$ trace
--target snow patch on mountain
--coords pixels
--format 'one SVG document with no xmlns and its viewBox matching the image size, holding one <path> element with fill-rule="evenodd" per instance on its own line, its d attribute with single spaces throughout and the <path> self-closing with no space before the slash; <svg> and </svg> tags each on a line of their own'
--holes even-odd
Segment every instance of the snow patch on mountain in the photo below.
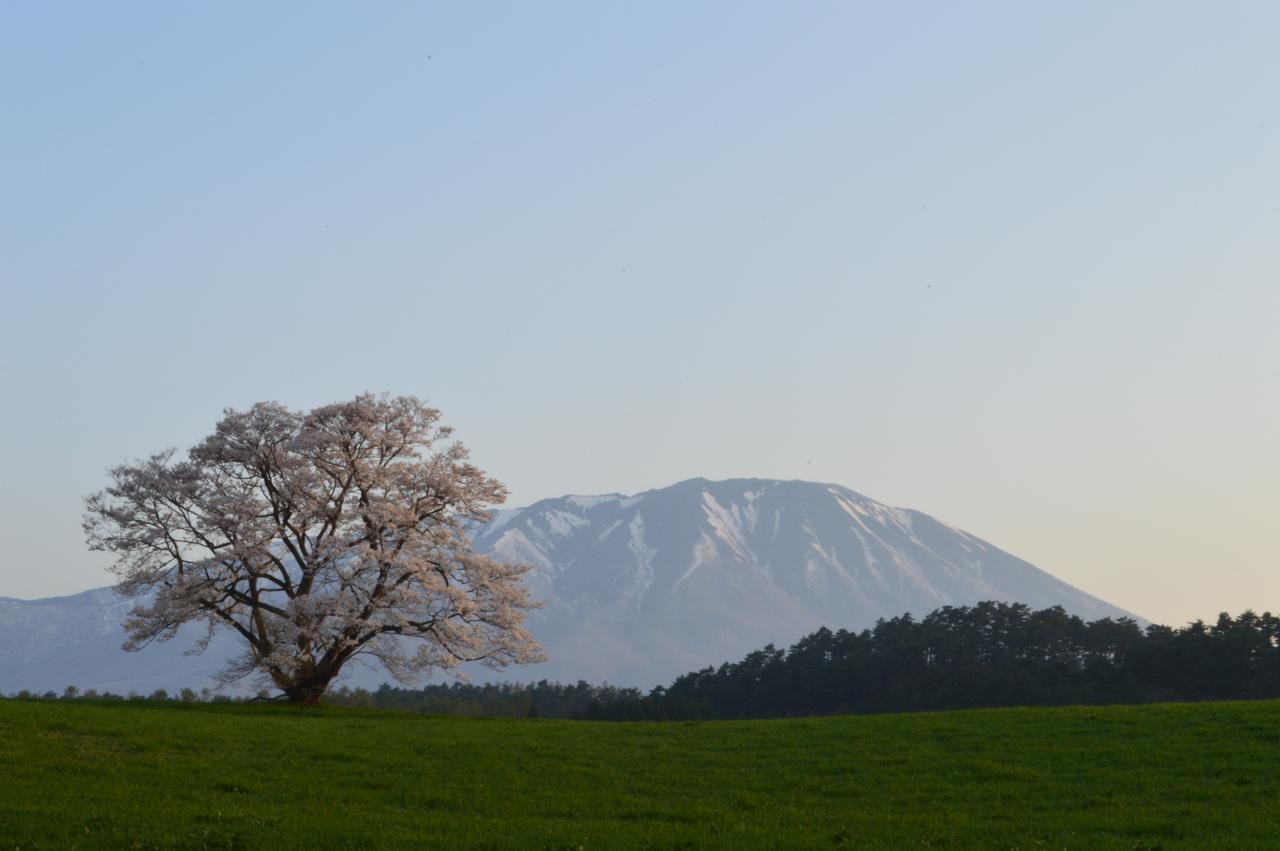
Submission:
<svg viewBox="0 0 1280 851">
<path fill-rule="evenodd" d="M 645 540 L 645 523 L 641 512 L 636 512 L 628 527 L 630 533 L 628 547 L 636 559 L 636 569 L 627 584 L 625 592 L 625 599 L 629 607 L 638 614 L 645 594 L 653 584 L 655 576 L 652 563 L 657 555 L 657 550 L 650 547 Z"/>
<path fill-rule="evenodd" d="M 551 534 L 567 537 L 572 535 L 575 529 L 590 525 L 590 521 L 580 515 L 562 511 L 548 511 L 544 516 L 546 524 Z"/>
<path fill-rule="evenodd" d="M 605 503 L 618 501 L 621 495 L 615 494 L 607 494 L 605 495 L 572 495 L 565 498 L 568 503 L 584 510 L 589 510 Z"/>
</svg>

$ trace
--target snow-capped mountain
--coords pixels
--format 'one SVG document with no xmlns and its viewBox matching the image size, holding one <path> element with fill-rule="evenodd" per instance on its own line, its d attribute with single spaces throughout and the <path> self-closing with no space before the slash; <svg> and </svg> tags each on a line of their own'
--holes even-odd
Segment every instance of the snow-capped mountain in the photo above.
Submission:
<svg viewBox="0 0 1280 851">
<path fill-rule="evenodd" d="M 506 561 L 533 564 L 528 583 L 547 606 L 530 619 L 531 630 L 549 648 L 546 669 L 556 677 L 652 686 L 693 669 L 737 658 L 770 642 L 783 647 L 819 627 L 859 629 L 907 611 L 921 616 L 943 605 L 967 605 L 986 599 L 1023 602 L 1037 609 L 1057 605 L 1088 619 L 1133 615 L 1077 589 L 982 540 L 920 512 L 886 506 L 842 486 L 799 481 L 744 479 L 714 482 L 696 479 L 636 495 L 568 496 L 501 513 L 475 537 L 477 548 Z"/>
<path fill-rule="evenodd" d="M 967 533 L 917 511 L 889 507 L 840 486 L 799 481 L 745 479 L 715 482 L 697 479 L 635 495 L 567 496 L 499 512 L 474 537 L 477 549 L 505 561 L 532 564 L 527 582 L 544 607 L 531 616 L 528 626 L 548 651 L 548 663 L 507 672 L 504 679 L 583 679 L 646 687 L 666 682 L 687 671 L 737 658 L 770 642 L 783 646 L 820 627 L 861 629 L 881 618 L 992 599 L 1023 602 L 1037 608 L 1058 605 L 1087 619 L 1130 615 Z M 70 684 L 120 692 L 207 685 L 234 643 L 229 635 L 200 657 L 185 657 L 199 630 L 137 653 L 121 652 L 122 622 L 130 604 L 105 588 L 70 597 L 30 601 L 0 600 L 0 691 L 58 689 Z M 347 681 L 372 686 L 388 678 L 380 670 L 356 669 Z M 481 669 L 473 677 L 493 677 Z"/>
</svg>

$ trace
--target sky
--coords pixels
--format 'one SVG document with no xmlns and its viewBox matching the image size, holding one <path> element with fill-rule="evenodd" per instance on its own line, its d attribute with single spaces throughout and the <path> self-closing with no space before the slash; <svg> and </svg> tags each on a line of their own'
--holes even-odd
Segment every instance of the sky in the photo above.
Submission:
<svg viewBox="0 0 1280 851">
<path fill-rule="evenodd" d="M 181 4 L 0 4 L 0 596 L 43 597 L 109 584 L 108 555 L 87 552 L 80 526 L 83 497 L 105 486 L 109 466 L 208 435 L 223 409 L 271 399 L 303 410 L 369 390 L 418 395 L 441 409 L 480 466 L 509 485 L 513 506 L 567 493 L 636 492 L 689 478 L 772 477 L 838 482 L 887 503 L 919 509 L 972 532 L 1113 603 L 1165 624 L 1280 607 L 1280 334 L 1280 60 L 1280 5 L 1268 2 L 901 3 Z"/>
</svg>

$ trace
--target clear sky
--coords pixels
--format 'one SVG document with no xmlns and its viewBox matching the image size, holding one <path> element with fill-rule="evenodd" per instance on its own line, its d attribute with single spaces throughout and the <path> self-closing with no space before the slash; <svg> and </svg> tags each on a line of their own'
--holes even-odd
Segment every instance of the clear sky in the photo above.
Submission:
<svg viewBox="0 0 1280 851">
<path fill-rule="evenodd" d="M 933 513 L 1129 610 L 1174 623 L 1229 610 L 1280 608 L 1280 57 L 1280 3 L 979 3 L 183 4 L 158 3 L 0 4 L 0 541 L 0 596 L 39 597 L 107 584 L 106 557 L 84 550 L 80 498 L 104 485 L 107 466 L 206 435 L 224 408 L 269 399 L 304 408 L 371 390 L 416 394 L 441 407 L 482 466 L 509 484 L 516 505 L 568 492 L 637 491 L 695 476 L 803 478 L 839 482 L 880 500 Z"/>
</svg>

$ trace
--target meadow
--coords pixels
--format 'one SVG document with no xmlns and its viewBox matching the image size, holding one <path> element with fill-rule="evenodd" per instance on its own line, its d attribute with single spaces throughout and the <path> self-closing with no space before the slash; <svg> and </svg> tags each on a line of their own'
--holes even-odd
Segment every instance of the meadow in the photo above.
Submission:
<svg viewBox="0 0 1280 851">
<path fill-rule="evenodd" d="M 1274 846 L 1280 838 L 1280 701 L 993 710 L 750 721 L 627 723 L 429 717 L 363 710 L 252 705 L 0 700 L 0 848 L 304 848 L 329 847 L 550 848 L 1242 848 Z"/>
</svg>

